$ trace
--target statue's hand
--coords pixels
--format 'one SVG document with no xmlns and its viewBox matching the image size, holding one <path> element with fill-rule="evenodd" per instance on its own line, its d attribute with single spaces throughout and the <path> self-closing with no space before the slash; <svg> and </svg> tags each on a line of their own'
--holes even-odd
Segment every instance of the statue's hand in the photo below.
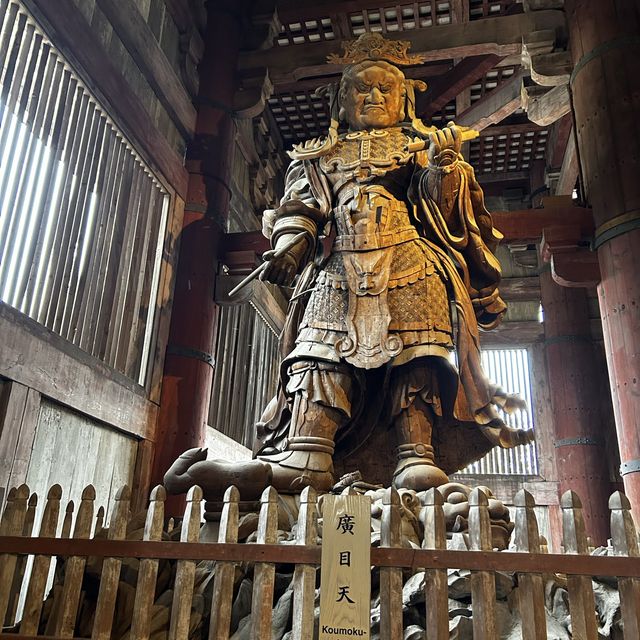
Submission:
<svg viewBox="0 0 640 640">
<path fill-rule="evenodd" d="M 451 124 L 443 129 L 430 133 L 430 145 L 428 151 L 428 156 L 429 164 L 439 167 L 444 167 L 449 165 L 456 161 L 461 148 L 462 140 L 462 131 L 455 125 Z"/>
<path fill-rule="evenodd" d="M 260 280 L 267 281 L 277 285 L 286 286 L 291 286 L 298 270 L 298 262 L 292 253 L 288 252 L 281 256 L 276 258 L 272 257 L 276 251 L 272 250 L 264 253 L 262 258 L 268 263 L 260 275 Z"/>
</svg>

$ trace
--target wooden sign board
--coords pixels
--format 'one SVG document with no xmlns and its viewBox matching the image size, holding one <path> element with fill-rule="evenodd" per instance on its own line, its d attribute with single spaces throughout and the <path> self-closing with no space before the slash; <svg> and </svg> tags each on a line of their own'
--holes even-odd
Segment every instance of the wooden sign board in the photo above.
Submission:
<svg viewBox="0 0 640 640">
<path fill-rule="evenodd" d="M 320 619 L 319 640 L 343 640 L 347 638 L 357 638 L 370 639 L 370 600 L 371 584 L 370 561 L 371 531 L 371 501 L 369 497 L 357 495 L 325 495 L 323 503 L 323 515 L 321 569 Z"/>
</svg>

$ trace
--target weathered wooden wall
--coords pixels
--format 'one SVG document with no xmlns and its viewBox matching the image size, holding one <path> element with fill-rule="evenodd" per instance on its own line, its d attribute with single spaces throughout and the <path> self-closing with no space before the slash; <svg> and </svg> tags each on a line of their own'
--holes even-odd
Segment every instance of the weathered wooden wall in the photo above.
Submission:
<svg viewBox="0 0 640 640">
<path fill-rule="evenodd" d="M 203 22 L 202 2 L 181 3 L 167 0 L 24 0 L 23 5 L 95 96 L 171 197 L 163 252 L 147 383 L 143 387 L 6 305 L 0 302 L 0 333 L 3 337 L 0 353 L 0 501 L 8 487 L 27 481 L 39 490 L 57 481 L 67 487 L 92 482 L 110 494 L 112 487 L 126 482 L 141 489 L 142 500 L 146 499 L 150 447 L 154 439 L 174 285 L 176 260 L 186 192 L 187 175 L 183 160 L 186 146 L 194 131 L 196 111 L 192 101 L 198 85 L 196 69 L 202 47 L 200 32 Z"/>
</svg>

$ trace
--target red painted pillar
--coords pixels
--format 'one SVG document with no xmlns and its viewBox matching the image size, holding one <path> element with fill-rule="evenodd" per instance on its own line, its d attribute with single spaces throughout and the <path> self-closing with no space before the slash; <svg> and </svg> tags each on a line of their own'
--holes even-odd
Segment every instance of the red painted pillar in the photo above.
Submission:
<svg viewBox="0 0 640 640">
<path fill-rule="evenodd" d="M 553 418 L 555 454 L 560 494 L 572 488 L 582 499 L 587 532 L 595 544 L 604 544 L 609 536 L 609 522 L 608 501 L 610 486 L 602 416 L 603 374 L 598 371 L 589 324 L 586 290 L 581 288 L 565 288 L 554 282 L 549 269 L 540 274 L 542 304 L 544 309 L 545 343 Z"/>
<path fill-rule="evenodd" d="M 203 445 L 209 407 L 214 363 L 211 355 L 217 323 L 217 306 L 214 302 L 214 287 L 218 247 L 228 213 L 231 192 L 229 186 L 234 127 L 232 112 L 237 60 L 241 37 L 240 9 L 242 3 L 232 0 L 208 2 L 208 24 L 205 39 L 205 50 L 200 66 L 200 88 L 197 102 L 198 112 L 195 137 L 188 147 L 186 163 L 190 176 L 180 247 L 170 333 L 165 362 L 152 479 L 154 483 L 161 482 L 165 471 L 184 450 Z"/>
<path fill-rule="evenodd" d="M 596 225 L 595 240 L 602 279 L 599 288 L 601 311 L 624 484 L 637 521 L 640 517 L 640 276 L 640 77 L 636 64 L 640 56 L 640 9 L 637 2 L 618 0 L 565 0 L 574 68 L 571 79 L 574 113 L 581 170 L 587 200 L 592 206 Z"/>
</svg>

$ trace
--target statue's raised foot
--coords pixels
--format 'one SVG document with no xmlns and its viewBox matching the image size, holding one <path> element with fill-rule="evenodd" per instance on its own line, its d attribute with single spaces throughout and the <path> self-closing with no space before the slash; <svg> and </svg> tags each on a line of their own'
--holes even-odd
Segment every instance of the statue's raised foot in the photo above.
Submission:
<svg viewBox="0 0 640 640">
<path fill-rule="evenodd" d="M 187 492 L 193 485 L 198 485 L 202 488 L 205 501 L 221 500 L 227 488 L 232 485 L 236 486 L 240 491 L 243 501 L 258 498 L 263 490 L 272 483 L 272 466 L 259 460 L 253 460 L 242 462 L 229 462 L 221 460 L 206 460 L 207 448 L 194 448 L 183 453 L 172 465 L 164 476 L 164 484 L 168 493 L 177 495 Z"/>
<path fill-rule="evenodd" d="M 333 441 L 318 437 L 293 437 L 289 439 L 287 449 L 279 453 L 258 456 L 259 460 L 270 465 L 272 472 L 272 484 L 280 493 L 300 493 L 306 486 L 312 486 L 317 492 L 325 492 L 330 490 L 334 483 L 332 458 L 333 448 Z"/>
</svg>

